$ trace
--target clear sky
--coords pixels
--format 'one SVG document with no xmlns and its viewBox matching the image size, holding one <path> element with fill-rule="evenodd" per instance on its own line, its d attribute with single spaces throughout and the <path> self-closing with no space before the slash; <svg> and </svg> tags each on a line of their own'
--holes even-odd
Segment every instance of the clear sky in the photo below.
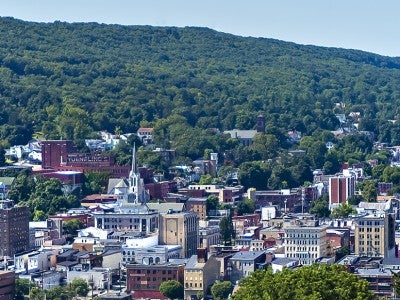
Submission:
<svg viewBox="0 0 400 300">
<path fill-rule="evenodd" d="M 357 49 L 390 56 L 400 56 L 400 0 L 235 0 L 1 0 L 0 7 L 0 16 L 9 16 L 28 21 L 51 22 L 57 20 L 71 22 L 94 22 L 110 24 L 172 26 L 196 26 L 207 27 L 220 31 L 243 36 L 248 36 L 274 38 L 297 43 Z"/>
</svg>

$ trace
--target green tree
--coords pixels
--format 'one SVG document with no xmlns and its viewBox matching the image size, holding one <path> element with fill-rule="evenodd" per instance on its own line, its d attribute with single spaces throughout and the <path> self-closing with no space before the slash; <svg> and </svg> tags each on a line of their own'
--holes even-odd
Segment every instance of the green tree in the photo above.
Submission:
<svg viewBox="0 0 400 300">
<path fill-rule="evenodd" d="M 226 216 L 222 218 L 219 225 L 220 226 L 220 230 L 221 238 L 225 246 L 226 245 L 231 245 L 232 241 L 232 240 L 235 236 L 235 232 L 233 226 L 232 220 L 230 216 L 228 217 L 227 218 Z"/>
<path fill-rule="evenodd" d="M 251 146 L 253 150 L 257 152 L 263 160 L 271 159 L 275 157 L 276 157 L 277 154 L 279 149 L 279 142 L 277 138 L 273 135 L 271 134 L 257 134 L 254 139 L 252 146 Z"/>
<path fill-rule="evenodd" d="M 106 191 L 106 187 L 108 183 L 108 179 L 112 176 L 110 172 L 100 172 L 90 171 L 84 173 L 85 179 L 84 194 L 88 195 L 91 194 L 98 194 L 105 193 Z"/>
<path fill-rule="evenodd" d="M 67 235 L 67 239 L 70 240 L 77 236 L 78 230 L 84 228 L 84 225 L 80 220 L 76 219 L 73 219 L 63 222 L 63 233 Z"/>
<path fill-rule="evenodd" d="M 33 221 L 42 221 L 46 220 L 48 216 L 44 211 L 40 210 L 35 210 L 34 212 Z"/>
<path fill-rule="evenodd" d="M 247 199 L 247 198 L 243 201 L 239 202 L 237 208 L 237 212 L 239 216 L 246 214 L 254 213 L 255 209 L 255 201 L 251 199 Z"/>
<path fill-rule="evenodd" d="M 202 291 L 198 291 L 196 295 L 197 300 L 200 300 L 204 298 L 204 292 Z"/>
<path fill-rule="evenodd" d="M 338 250 L 335 253 L 335 261 L 338 261 L 344 257 L 350 254 L 350 250 L 348 246 L 344 246 L 342 247 Z"/>
<path fill-rule="evenodd" d="M 260 190 L 264 190 L 267 189 L 268 178 L 270 177 L 271 171 L 266 164 L 259 162 L 247 162 L 240 165 L 239 170 L 238 178 L 240 183 L 246 188 L 253 187 Z"/>
<path fill-rule="evenodd" d="M 327 196 L 323 196 L 319 198 L 311 203 L 310 211 L 309 212 L 319 218 L 329 217 L 331 213 L 329 209 L 329 204 Z"/>
<path fill-rule="evenodd" d="M 214 300 L 219 300 L 228 299 L 229 295 L 232 293 L 233 289 L 233 284 L 229 281 L 224 281 L 222 282 L 218 281 L 214 283 L 211 288 L 211 293 L 213 297 Z"/>
<path fill-rule="evenodd" d="M 356 212 L 355 208 L 351 205 L 347 203 L 341 203 L 341 204 L 332 210 L 332 212 L 331 217 L 336 218 L 345 218 L 349 216 L 351 214 L 355 214 Z"/>
<path fill-rule="evenodd" d="M 367 202 L 376 202 L 378 192 L 378 188 L 377 183 L 375 180 L 364 180 L 362 186 L 362 191 L 361 191 L 363 199 Z"/>
<path fill-rule="evenodd" d="M 74 278 L 69 285 L 69 288 L 73 291 L 79 296 L 84 297 L 86 297 L 90 289 L 88 284 L 84 279 L 80 278 Z"/>
<path fill-rule="evenodd" d="M 394 273 L 396 272 L 391 271 L 393 275 L 393 279 L 394 291 L 396 297 L 399 297 L 400 295 L 400 274 L 398 273 Z"/>
<path fill-rule="evenodd" d="M 44 291 L 38 287 L 36 286 L 34 287 L 32 287 L 29 292 L 29 299 L 32 300 L 44 300 L 46 295 Z"/>
<path fill-rule="evenodd" d="M 233 297 L 234 300 L 284 300 L 288 299 L 309 300 L 335 300 L 339 299 L 354 300 L 371 300 L 376 299 L 375 295 L 369 290 L 369 285 L 367 281 L 359 278 L 357 276 L 346 271 L 345 267 L 340 265 L 314 264 L 293 270 L 285 268 L 280 272 L 273 274 L 271 269 L 254 272 L 239 283 L 240 287 Z"/>
<path fill-rule="evenodd" d="M 206 175 L 201 175 L 199 182 L 200 185 L 206 185 L 211 184 L 213 179 L 211 175 L 209 174 L 204 174 Z"/>
<path fill-rule="evenodd" d="M 47 297 L 46 298 L 50 300 L 63 300 L 70 299 L 73 293 L 69 290 L 69 286 L 56 286 L 54 287 L 46 293 Z"/>
<path fill-rule="evenodd" d="M 0 167 L 4 166 L 6 164 L 5 155 L 5 151 L 4 147 L 0 144 Z"/>
<path fill-rule="evenodd" d="M 347 200 L 347 203 L 351 205 L 357 206 L 363 199 L 363 197 L 359 195 L 351 195 L 353 196 L 349 196 Z"/>
<path fill-rule="evenodd" d="M 206 210 L 207 214 L 212 210 L 216 210 L 218 208 L 219 204 L 219 198 L 215 196 L 211 195 L 207 197 L 206 204 Z"/>
<path fill-rule="evenodd" d="M 16 278 L 15 283 L 15 287 L 14 300 L 24 300 L 24 296 L 29 294 L 30 288 L 32 286 L 31 282 L 27 279 L 20 278 Z"/>
<path fill-rule="evenodd" d="M 170 299 L 178 299 L 183 298 L 184 294 L 184 290 L 183 285 L 179 282 L 175 280 L 168 280 L 163 282 L 162 282 L 159 288 L 160 293 L 166 297 Z"/>
<path fill-rule="evenodd" d="M 21 201 L 26 201 L 29 199 L 30 195 L 34 190 L 36 185 L 34 179 L 34 178 L 30 172 L 26 170 L 24 170 L 18 174 L 8 194 L 8 197 L 16 203 L 16 204 Z"/>
</svg>

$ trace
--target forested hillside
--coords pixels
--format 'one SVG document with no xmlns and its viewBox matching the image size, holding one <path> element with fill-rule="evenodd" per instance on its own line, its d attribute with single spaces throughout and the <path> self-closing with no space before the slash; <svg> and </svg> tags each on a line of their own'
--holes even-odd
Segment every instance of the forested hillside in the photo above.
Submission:
<svg viewBox="0 0 400 300">
<path fill-rule="evenodd" d="M 78 140 L 89 136 L 102 128 L 112 132 L 118 127 L 124 132 L 135 132 L 142 121 L 155 122 L 179 122 L 199 132 L 208 128 L 231 129 L 252 129 L 255 124 L 255 116 L 261 113 L 267 117 L 267 133 L 278 135 L 294 129 L 309 135 L 320 129 L 334 130 L 339 126 L 334 113 L 361 112 L 360 130 L 373 130 L 379 140 L 395 144 L 400 143 L 400 127 L 386 120 L 399 118 L 400 96 L 400 58 L 390 58 L 360 51 L 298 45 L 277 40 L 234 36 L 203 28 L 185 28 L 107 25 L 91 23 L 73 24 L 58 22 L 49 24 L 26 22 L 9 18 L 0 18 L 0 137 L 4 146 L 24 143 L 36 132 L 42 132 L 46 138 L 70 138 Z M 337 102 L 345 103 L 345 107 L 335 108 Z M 165 133 L 173 141 L 171 133 Z"/>
</svg>

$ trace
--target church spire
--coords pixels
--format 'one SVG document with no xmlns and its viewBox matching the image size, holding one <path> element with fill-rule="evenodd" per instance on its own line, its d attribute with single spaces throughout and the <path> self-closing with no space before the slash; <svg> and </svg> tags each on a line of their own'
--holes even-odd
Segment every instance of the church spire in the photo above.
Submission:
<svg viewBox="0 0 400 300">
<path fill-rule="evenodd" d="M 137 166 L 136 148 L 136 143 L 134 143 L 134 146 L 132 150 L 132 162 L 131 171 L 131 175 L 136 174 L 137 174 L 138 171 Z"/>
</svg>

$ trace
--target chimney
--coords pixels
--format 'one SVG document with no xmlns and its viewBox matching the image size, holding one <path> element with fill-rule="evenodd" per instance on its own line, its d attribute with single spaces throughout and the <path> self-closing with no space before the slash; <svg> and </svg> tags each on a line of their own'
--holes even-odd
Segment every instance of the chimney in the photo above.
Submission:
<svg viewBox="0 0 400 300">
<path fill-rule="evenodd" d="M 201 248 L 197 248 L 197 257 L 198 263 L 206 263 L 207 261 L 207 248 L 203 248 L 205 247 Z"/>
</svg>

